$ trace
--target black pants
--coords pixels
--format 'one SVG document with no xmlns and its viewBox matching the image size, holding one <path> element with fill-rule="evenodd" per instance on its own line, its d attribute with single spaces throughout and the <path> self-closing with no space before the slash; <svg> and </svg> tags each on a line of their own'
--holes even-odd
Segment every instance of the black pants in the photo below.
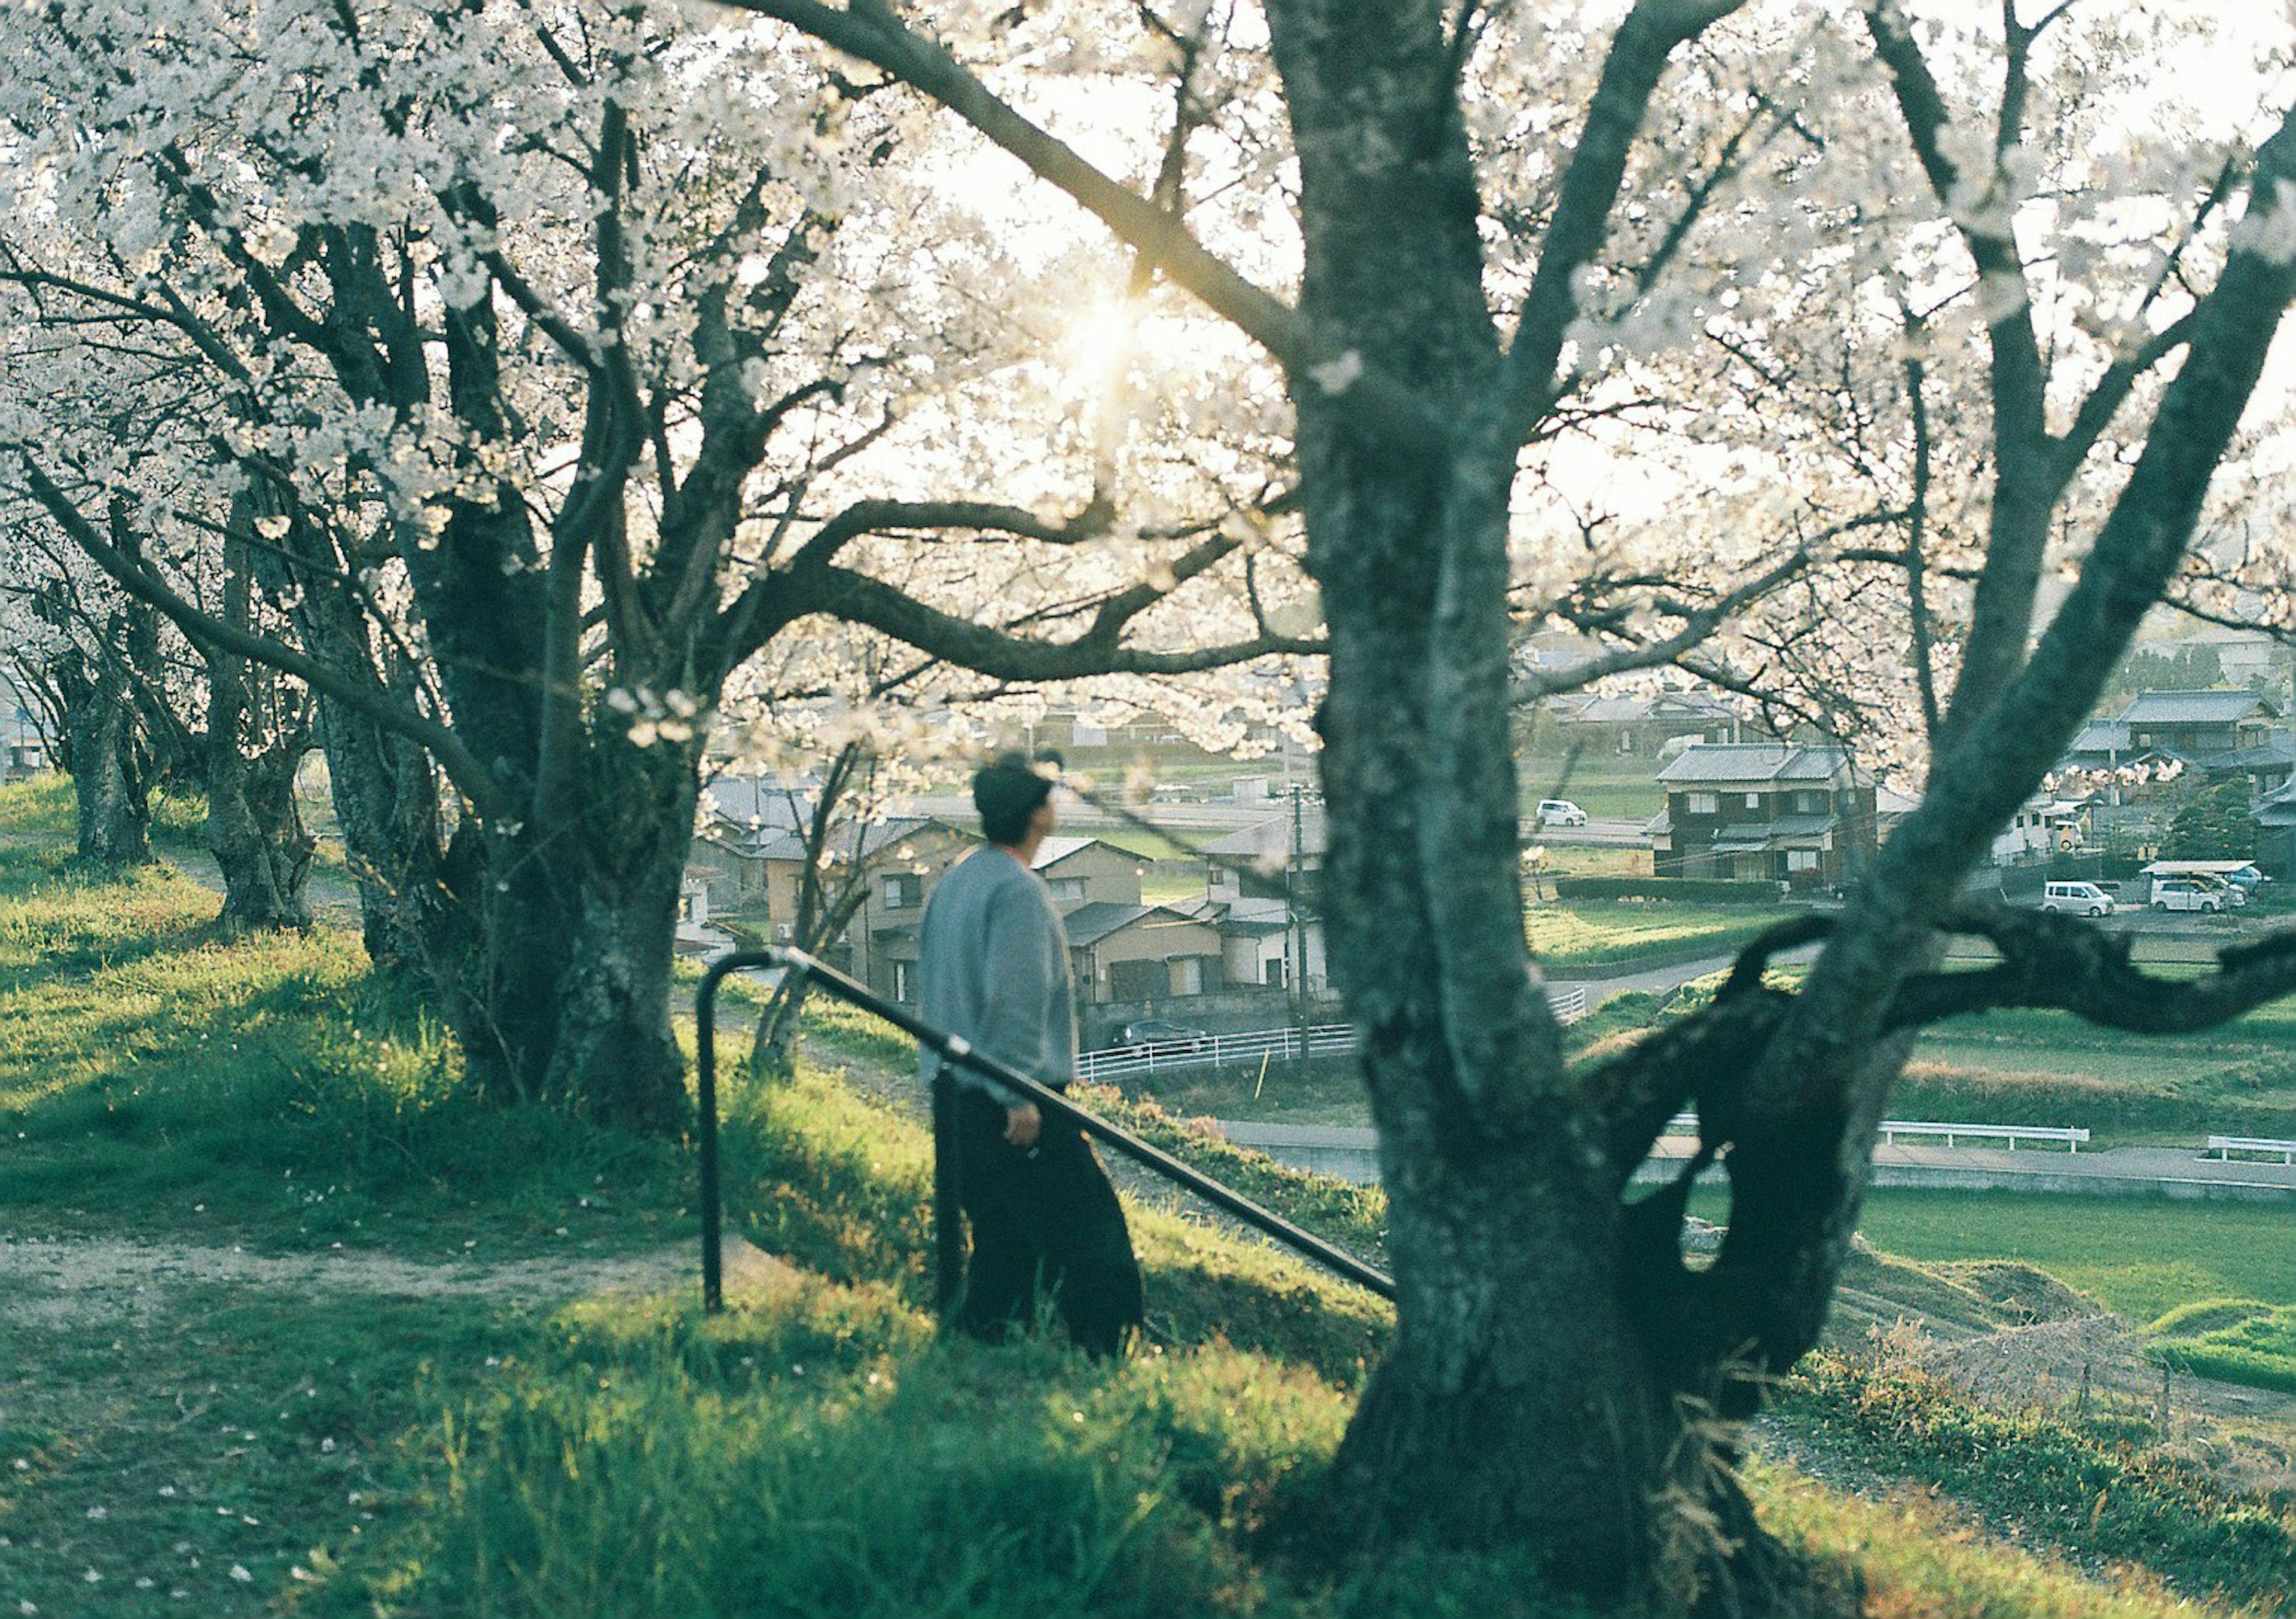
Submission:
<svg viewBox="0 0 2296 1619">
<path fill-rule="evenodd" d="M 978 1088 L 962 1086 L 957 1096 L 961 1205 L 971 1226 L 972 1253 L 956 1324 L 972 1336 L 1000 1342 L 1013 1324 L 1031 1324 L 1048 1293 L 1075 1343 L 1095 1355 L 1113 1355 L 1143 1321 L 1144 1289 L 1121 1207 L 1099 1158 L 1074 1124 L 1046 1116 L 1034 1151 L 1024 1152 L 1005 1142 L 1006 1108 Z"/>
</svg>

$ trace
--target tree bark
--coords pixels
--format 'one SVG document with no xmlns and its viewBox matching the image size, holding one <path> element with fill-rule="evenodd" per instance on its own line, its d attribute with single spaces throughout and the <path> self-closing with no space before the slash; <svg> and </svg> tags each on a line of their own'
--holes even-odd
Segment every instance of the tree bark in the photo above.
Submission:
<svg viewBox="0 0 2296 1619">
<path fill-rule="evenodd" d="M 308 927 L 313 920 L 307 887 L 316 842 L 303 825 L 295 792 L 296 776 L 312 740 L 308 695 L 283 674 L 253 666 L 234 650 L 203 648 L 209 678 L 209 706 L 201 773 L 209 808 L 207 836 L 226 889 L 220 921 L 226 928 L 244 931 Z M 253 518 L 245 500 L 238 502 L 224 550 L 223 616 L 228 625 L 245 632 L 253 620 L 256 577 L 244 526 Z"/>
<path fill-rule="evenodd" d="M 683 1122 L 683 1060 L 670 1022 L 671 969 L 680 887 L 699 794 L 701 739 L 639 748 L 607 722 L 589 738 L 589 779 L 567 819 L 457 835 L 455 858 L 472 862 L 473 953 L 434 985 L 450 1006 L 476 1082 L 496 1097 L 545 1103 L 618 1127 L 660 1133 Z"/>
<path fill-rule="evenodd" d="M 251 759 L 231 748 L 229 756 L 214 756 L 206 773 L 209 810 L 207 838 L 226 886 L 221 924 L 234 932 L 308 928 L 313 919 L 307 887 L 316 841 L 303 825 L 293 787 L 303 748 L 282 740 Z M 214 754 L 223 755 L 224 746 L 211 745 Z"/>
<path fill-rule="evenodd" d="M 62 707 L 62 765 L 72 779 L 75 791 L 78 854 L 85 860 L 116 868 L 152 862 L 150 795 L 156 768 L 127 660 L 154 632 L 148 615 L 129 608 L 110 616 L 102 627 L 105 644 L 91 652 L 84 644 L 67 654 L 53 673 Z"/>
</svg>

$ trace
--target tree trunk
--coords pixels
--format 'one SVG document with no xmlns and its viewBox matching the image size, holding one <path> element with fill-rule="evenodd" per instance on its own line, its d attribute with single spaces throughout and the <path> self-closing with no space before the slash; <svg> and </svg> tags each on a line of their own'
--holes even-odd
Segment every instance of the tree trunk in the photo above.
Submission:
<svg viewBox="0 0 2296 1619">
<path fill-rule="evenodd" d="M 1726 1467 L 1735 1448 L 1728 1353 L 1673 1353 L 1652 1303 L 1681 1294 L 1678 1219 L 1629 1212 L 1620 1200 L 1629 1173 L 1595 1098 L 1570 1072 L 1523 941 L 1510 690 L 1508 511 L 1523 404 L 1548 373 L 1509 379 L 1485 294 L 1475 188 L 1440 6 L 1379 7 L 1380 52 L 1362 51 L 1366 10 L 1326 0 L 1271 0 L 1269 25 L 1300 151 L 1306 256 L 1301 299 L 1326 353 L 1353 354 L 1389 390 L 1377 399 L 1353 397 L 1354 365 L 1319 365 L 1292 378 L 1309 556 L 1331 634 L 1330 687 L 1319 720 L 1330 835 L 1323 890 L 1331 961 L 1359 1032 L 1390 1203 L 1389 1247 L 1398 1285 L 1397 1336 L 1342 1443 L 1332 1508 L 1345 1541 L 1529 1547 L 1559 1582 L 1599 1599 L 1785 1613 L 1825 1603 L 1755 1525 Z M 1674 38 L 1649 29 L 1623 45 L 1586 137 L 1617 164 Z M 1548 238 L 1560 283 L 1595 249 L 1616 184 L 1595 174 L 1568 249 Z M 1568 319 L 1550 302 L 1539 315 L 1557 348 Z"/>
<path fill-rule="evenodd" d="M 609 721 L 591 735 L 583 789 L 569 805 L 571 821 L 539 823 L 488 838 L 483 953 L 462 986 L 461 1033 L 481 1083 L 492 1090 L 568 1108 L 603 1124 L 657 1133 L 682 1123 L 684 1061 L 670 1023 L 671 970 L 680 888 L 699 795 L 701 740 L 636 747 Z"/>
<path fill-rule="evenodd" d="M 313 920 L 307 887 L 316 842 L 302 824 L 293 783 L 301 755 L 300 748 L 275 744 L 265 755 L 250 760 L 231 748 L 231 757 L 213 759 L 207 773 L 208 840 L 225 882 L 226 896 L 220 920 L 227 929 L 248 931 L 309 927 Z"/>
<path fill-rule="evenodd" d="M 77 811 L 78 852 L 82 859 L 113 867 L 148 863 L 152 858 L 150 844 L 150 762 L 124 670 L 108 655 L 89 656 L 81 653 L 58 676 L 66 702 L 63 730 L 64 764 L 73 781 Z"/>
<path fill-rule="evenodd" d="M 220 923 L 235 931 L 308 927 L 312 919 L 307 887 L 316 843 L 302 824 L 295 793 L 295 778 L 310 742 L 309 699 L 299 686 L 275 670 L 256 670 L 236 652 L 209 647 L 202 650 L 209 674 L 209 709 L 200 775 L 209 805 L 207 836 L 226 887 Z M 226 623 L 242 633 L 251 627 L 256 582 L 244 527 L 252 520 L 251 504 L 243 500 L 235 505 L 232 530 L 225 541 L 224 616 Z"/>
</svg>

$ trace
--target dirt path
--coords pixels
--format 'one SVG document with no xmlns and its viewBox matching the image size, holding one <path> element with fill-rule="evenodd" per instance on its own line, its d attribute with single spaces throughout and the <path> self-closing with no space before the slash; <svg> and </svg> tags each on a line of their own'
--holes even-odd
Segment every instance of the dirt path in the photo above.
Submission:
<svg viewBox="0 0 2296 1619">
<path fill-rule="evenodd" d="M 461 1259 L 430 1264 L 384 1254 L 332 1251 L 324 1254 L 259 1255 L 243 1249 L 184 1243 L 159 1245 L 107 1237 L 28 1239 L 0 1233 L 0 1317 L 42 1327 L 94 1322 L 114 1315 L 145 1313 L 164 1304 L 168 1296 L 184 1287 L 227 1284 L 295 1292 L 357 1293 L 405 1298 L 489 1297 L 509 1304 L 547 1304 L 592 1295 L 672 1292 L 696 1285 L 698 1256 L 690 1244 L 605 1258 L 529 1259 L 500 1263 Z M 726 1243 L 728 1284 L 763 1286 L 794 1271 L 736 1237 Z"/>
</svg>

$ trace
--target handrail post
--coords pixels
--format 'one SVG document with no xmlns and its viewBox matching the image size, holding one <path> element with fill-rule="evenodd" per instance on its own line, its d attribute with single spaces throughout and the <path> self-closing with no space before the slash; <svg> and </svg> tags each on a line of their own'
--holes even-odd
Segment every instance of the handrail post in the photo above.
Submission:
<svg viewBox="0 0 2296 1619">
<path fill-rule="evenodd" d="M 963 1151 L 958 1127 L 956 1083 L 947 1064 L 937 1067 L 931 1087 L 935 1150 L 933 1169 L 934 1215 L 937 1267 L 937 1306 L 944 1327 L 952 1322 L 967 1280 L 967 1251 L 962 1216 Z"/>
<path fill-rule="evenodd" d="M 961 1198 L 962 1157 L 955 1124 L 954 1065 L 964 1065 L 1079 1129 L 1336 1273 L 1392 1302 L 1396 1296 L 1394 1280 L 1354 1256 L 1284 1219 L 1161 1149 L 1070 1101 L 1062 1093 L 996 1061 L 805 953 L 784 945 L 723 955 L 705 971 L 695 1004 L 704 1310 L 715 1312 L 722 1304 L 714 1002 L 724 977 L 743 967 L 771 965 L 809 977 L 823 989 L 906 1032 L 941 1059 L 934 1082 L 936 1239 L 939 1248 L 939 1302 L 945 1318 L 963 1289 Z"/>
<path fill-rule="evenodd" d="M 722 1311 L 721 1211 L 715 1048 L 715 1008 L 717 991 L 726 974 L 740 959 L 738 954 L 719 959 L 706 969 L 696 998 L 699 1209 L 701 1221 L 703 1305 L 707 1314 Z"/>
</svg>

